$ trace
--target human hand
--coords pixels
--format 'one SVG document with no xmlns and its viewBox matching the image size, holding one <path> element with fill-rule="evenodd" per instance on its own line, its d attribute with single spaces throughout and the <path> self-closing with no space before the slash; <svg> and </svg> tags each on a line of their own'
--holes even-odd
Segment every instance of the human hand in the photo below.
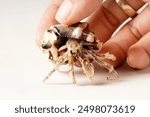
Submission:
<svg viewBox="0 0 150 117">
<path fill-rule="evenodd" d="M 115 66 L 117 66 L 121 64 L 126 60 L 129 65 L 134 68 L 141 69 L 142 69 L 150 65 L 150 46 L 149 48 L 150 42 L 150 24 L 149 26 L 150 18 L 150 6 L 146 7 L 143 11 L 129 22 L 118 32 L 112 37 L 111 36 L 121 23 L 125 21 L 128 17 L 128 15 L 119 7 L 115 1 L 116 0 L 106 0 L 109 2 L 102 5 L 102 0 L 51 0 L 51 2 L 46 11 L 43 17 L 37 32 L 37 42 L 39 45 L 40 39 L 40 38 L 43 33 L 49 26 L 60 23 L 69 25 L 80 21 L 84 19 L 89 23 L 90 29 L 90 30 L 96 34 L 97 38 L 104 42 L 104 46 L 102 50 L 102 52 L 108 52 L 113 53 L 117 58 L 116 62 L 111 63 Z M 144 5 L 144 3 L 150 1 L 148 0 L 143 0 L 144 2 L 141 2 L 141 0 L 127 0 L 131 5 L 134 9 L 138 10 L 139 8 L 140 7 Z"/>
</svg>

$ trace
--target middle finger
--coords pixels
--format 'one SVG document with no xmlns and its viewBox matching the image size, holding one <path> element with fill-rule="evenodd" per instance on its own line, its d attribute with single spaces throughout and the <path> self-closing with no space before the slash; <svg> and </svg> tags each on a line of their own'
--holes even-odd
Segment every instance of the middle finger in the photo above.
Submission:
<svg viewBox="0 0 150 117">
<path fill-rule="evenodd" d="M 87 22 L 91 25 L 88 25 L 91 27 L 89 27 L 91 31 L 93 31 L 96 35 L 99 40 L 100 38 L 100 41 L 105 42 L 110 38 L 113 33 L 120 25 L 121 24 L 127 19 L 130 17 L 118 6 L 118 5 L 115 0 L 104 0 L 103 5 L 98 8 L 92 15 L 87 18 Z M 136 8 L 136 10 L 143 6 L 144 2 L 139 2 L 139 3 Z M 133 0 L 127 3 L 133 4 Z M 135 9 L 135 4 L 134 6 L 132 5 Z M 142 0 L 138 0 L 140 1 Z"/>
</svg>

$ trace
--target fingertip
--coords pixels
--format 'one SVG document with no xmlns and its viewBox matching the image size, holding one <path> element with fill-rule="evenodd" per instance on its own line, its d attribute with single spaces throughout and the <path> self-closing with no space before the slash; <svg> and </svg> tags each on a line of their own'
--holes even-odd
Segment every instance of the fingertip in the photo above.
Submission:
<svg viewBox="0 0 150 117">
<path fill-rule="evenodd" d="M 67 25 L 75 23 L 80 21 L 91 15 L 100 5 L 101 1 L 100 3 L 100 0 L 93 0 L 95 1 L 89 0 L 83 0 L 79 1 L 73 0 L 64 0 L 60 6 L 57 12 L 55 17 L 58 22 L 62 24 L 67 24 Z"/>
<path fill-rule="evenodd" d="M 65 24 L 68 22 L 68 18 L 71 13 L 73 8 L 73 4 L 71 0 L 64 0 L 60 6 L 57 12 L 55 17 L 58 22 Z"/>
<path fill-rule="evenodd" d="M 136 47 L 135 49 L 135 47 L 131 47 L 128 52 L 127 61 L 128 65 L 132 67 L 132 68 L 139 69 L 143 69 L 147 67 L 150 63 L 150 59 L 147 53 L 144 49 L 140 47 Z"/>
<path fill-rule="evenodd" d="M 45 31 L 46 30 L 52 25 L 57 24 L 58 23 L 55 18 L 55 16 L 59 7 L 63 1 L 64 0 L 51 0 L 51 1 L 44 13 L 41 20 L 36 33 L 36 38 L 35 36 L 36 43 L 38 47 L 40 46 L 40 42 L 43 34 Z"/>
</svg>

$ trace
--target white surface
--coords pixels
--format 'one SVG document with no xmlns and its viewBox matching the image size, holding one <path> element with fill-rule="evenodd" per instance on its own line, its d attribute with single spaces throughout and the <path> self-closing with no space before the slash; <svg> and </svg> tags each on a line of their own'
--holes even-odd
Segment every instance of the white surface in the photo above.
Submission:
<svg viewBox="0 0 150 117">
<path fill-rule="evenodd" d="M 42 84 L 42 79 L 49 70 L 51 65 L 48 61 L 43 55 L 41 51 L 36 47 L 35 40 L 35 33 L 41 17 L 43 13 L 49 2 L 49 0 L 25 0 L 15 0 L 11 1 L 5 0 L 1 0 L 0 9 L 0 99 L 84 99 L 82 100 L 89 99 L 150 99 L 150 68 L 144 69 L 146 70 L 136 71 L 125 65 L 117 70 L 120 76 L 120 80 L 112 80 L 108 81 L 105 79 L 107 71 L 100 69 L 96 65 L 96 69 L 95 79 L 92 83 L 88 83 L 83 74 L 81 70 L 77 69 L 76 75 L 79 85 L 72 85 L 68 73 L 61 73 L 57 72 L 53 74 L 53 77 L 49 80 L 49 84 Z"/>
</svg>

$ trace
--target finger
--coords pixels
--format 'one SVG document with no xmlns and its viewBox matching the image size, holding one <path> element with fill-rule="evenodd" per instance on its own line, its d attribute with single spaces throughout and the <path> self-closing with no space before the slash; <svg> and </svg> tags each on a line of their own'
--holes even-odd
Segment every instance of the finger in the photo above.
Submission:
<svg viewBox="0 0 150 117">
<path fill-rule="evenodd" d="M 110 40 L 110 38 L 114 32 L 118 27 L 121 24 L 128 18 L 130 17 L 120 8 L 120 7 L 116 2 L 115 0 L 106 0 L 102 3 L 104 4 L 98 8 L 100 9 L 97 9 L 95 13 L 93 13 L 90 17 L 89 16 L 87 21 L 88 21 L 90 25 L 89 26 L 91 27 L 89 27 L 91 31 L 93 31 L 101 42 L 106 42 L 109 38 Z M 138 2 L 141 0 L 136 1 L 140 4 L 136 5 L 133 6 L 136 7 L 136 11 L 137 10 L 141 7 L 142 7 L 144 3 L 142 2 Z M 130 0 L 129 3 L 131 2 Z M 135 4 L 135 1 L 134 2 Z"/>
<path fill-rule="evenodd" d="M 114 63 L 113 61 L 114 66 L 118 66 L 119 65 L 125 61 L 127 54 L 126 54 L 130 46 L 137 42 L 138 40 L 148 32 L 150 31 L 150 27 L 149 23 L 150 21 L 150 17 L 149 12 L 150 14 L 150 9 L 148 6 L 144 11 L 131 21 L 126 25 L 111 39 L 107 42 L 106 43 L 103 48 L 102 50 L 103 52 L 108 51 L 109 51 L 114 54 L 117 58 L 117 59 Z"/>
<path fill-rule="evenodd" d="M 150 46 L 149 48 L 150 44 L 150 32 L 148 33 L 141 38 L 140 41 L 139 41 L 129 48 L 131 49 L 128 50 L 128 54 L 127 61 L 130 66 L 137 69 L 142 69 L 150 65 Z"/>
<path fill-rule="evenodd" d="M 118 27 L 121 24 L 128 18 L 130 17 L 120 8 L 120 6 L 114 1 L 116 0 L 104 0 L 103 5 L 98 8 L 92 15 L 88 17 L 87 21 L 88 21 L 90 25 L 89 25 L 90 30 L 94 32 L 100 41 L 105 42 L 109 39 L 110 39 L 111 36 Z M 142 7 L 144 3 L 143 2 L 139 2 L 140 0 L 137 1 L 140 3 L 136 6 L 136 10 L 137 10 L 141 7 Z M 135 5 L 136 1 L 135 1 L 133 2 L 132 3 L 132 4 L 134 3 Z M 128 2 L 131 4 L 130 2 L 132 1 L 130 1 Z"/>
<path fill-rule="evenodd" d="M 51 0 L 51 2 L 45 12 L 42 18 L 37 31 L 36 37 L 36 41 L 38 46 L 40 45 L 40 40 L 42 35 L 46 29 L 50 26 L 54 24 L 57 24 L 58 23 L 55 18 L 56 13 L 59 7 L 63 0 Z"/>
<path fill-rule="evenodd" d="M 150 0 L 142 0 L 145 2 L 150 2 Z"/>
<path fill-rule="evenodd" d="M 104 2 L 102 6 L 98 6 L 100 7 L 91 15 L 87 18 L 87 22 L 89 23 L 89 29 L 93 32 L 94 32 L 96 36 L 100 41 L 104 43 L 105 42 L 110 38 L 113 33 L 123 21 L 125 21 L 128 17 L 120 8 L 114 0 L 106 0 L 108 1 Z M 110 9 L 111 7 L 111 11 Z"/>
<path fill-rule="evenodd" d="M 91 14 L 100 6 L 101 2 L 101 0 L 64 0 L 61 5 L 59 9 L 58 10 L 57 15 L 56 13 L 56 18 L 59 23 L 68 24 L 72 24 L 78 22 L 87 17 Z"/>
</svg>

